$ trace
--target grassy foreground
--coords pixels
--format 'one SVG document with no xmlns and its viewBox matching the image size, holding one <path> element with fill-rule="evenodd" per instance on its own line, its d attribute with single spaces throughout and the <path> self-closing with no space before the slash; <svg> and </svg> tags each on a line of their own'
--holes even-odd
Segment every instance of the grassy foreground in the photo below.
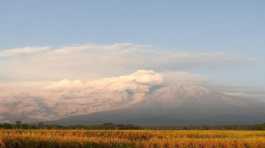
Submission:
<svg viewBox="0 0 265 148">
<path fill-rule="evenodd" d="M 172 148 L 217 148 L 265 148 L 265 131 L 238 131 L 206 130 L 13 130 L 0 130 L 0 148 L 74 148 L 103 148 L 113 147 L 120 148 L 126 147 L 147 148 Z"/>
</svg>

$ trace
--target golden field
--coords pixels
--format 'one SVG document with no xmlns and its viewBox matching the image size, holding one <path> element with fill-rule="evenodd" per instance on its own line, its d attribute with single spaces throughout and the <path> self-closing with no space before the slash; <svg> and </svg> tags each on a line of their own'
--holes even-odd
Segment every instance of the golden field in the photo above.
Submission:
<svg viewBox="0 0 265 148">
<path fill-rule="evenodd" d="M 9 130 L 5 129 L 0 130 L 0 148 L 71 148 L 105 148 L 112 147 L 121 148 L 125 147 L 148 148 L 185 148 L 265 148 L 265 131 L 244 131 L 222 130 L 43 130 L 38 129 L 26 130 L 17 130 L 13 129 Z"/>
</svg>

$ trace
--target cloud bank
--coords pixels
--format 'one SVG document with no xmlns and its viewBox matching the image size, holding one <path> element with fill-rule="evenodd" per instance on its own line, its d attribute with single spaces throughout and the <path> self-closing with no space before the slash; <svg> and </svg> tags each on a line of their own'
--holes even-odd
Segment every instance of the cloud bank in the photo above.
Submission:
<svg viewBox="0 0 265 148">
<path fill-rule="evenodd" d="M 228 55 L 223 53 L 213 52 L 208 53 L 194 52 L 183 52 L 176 50 L 159 49 L 149 46 L 126 43 L 119 43 L 115 44 L 106 45 L 98 44 L 86 44 L 61 47 L 29 47 L 10 49 L 0 50 L 0 64 L 1 68 L 0 75 L 0 79 L 19 80 L 21 81 L 26 80 L 50 80 L 73 79 L 91 79 L 109 77 L 129 73 L 141 69 L 152 69 L 161 72 L 167 71 L 192 70 L 210 68 L 217 68 L 228 67 L 234 65 L 238 66 L 239 65 L 253 62 L 254 60 L 250 58 L 246 58 L 234 55 Z"/>
<path fill-rule="evenodd" d="M 188 73 L 183 72 L 175 73 L 175 79 L 169 74 L 161 74 L 151 70 L 139 70 L 131 74 L 122 76 L 105 78 L 103 79 L 87 81 L 79 80 L 71 80 L 53 81 L 42 83 L 27 83 L 19 85 L 13 84 L 0 85 L 1 92 L 0 97 L 0 117 L 9 120 L 19 117 L 31 120 L 48 120 L 61 118 L 67 116 L 85 114 L 101 111 L 111 110 L 125 107 L 142 102 L 149 97 L 155 92 L 168 85 L 168 83 L 174 81 L 180 84 L 189 84 L 198 83 L 201 79 Z"/>
</svg>

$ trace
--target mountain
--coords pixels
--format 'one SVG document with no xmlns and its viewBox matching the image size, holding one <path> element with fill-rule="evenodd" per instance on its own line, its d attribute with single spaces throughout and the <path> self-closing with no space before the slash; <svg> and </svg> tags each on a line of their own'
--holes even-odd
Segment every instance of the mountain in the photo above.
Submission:
<svg viewBox="0 0 265 148">
<path fill-rule="evenodd" d="M 94 124 L 108 122 L 155 126 L 170 126 L 188 124 L 234 124 L 238 123 L 243 124 L 265 122 L 265 111 L 264 92 L 252 91 L 249 89 L 235 88 L 215 86 L 210 84 L 200 76 L 184 72 L 166 73 L 159 73 L 149 70 L 139 70 L 131 74 L 90 81 L 74 80 L 66 80 L 32 84 L 0 86 L 0 122 L 12 122 L 18 120 L 25 122 L 48 121 L 54 123 L 67 125 L 82 124 Z"/>
<path fill-rule="evenodd" d="M 228 124 L 246 124 L 261 123 L 265 121 L 265 103 L 257 100 L 253 101 L 253 99 L 227 95 L 195 84 L 186 85 L 188 84 L 177 84 L 179 85 L 163 86 L 157 88 L 143 101 L 125 108 L 93 113 L 85 115 L 72 116 L 51 122 L 53 123 L 67 125 L 97 124 L 105 123 L 128 124 L 134 124 L 144 126 L 166 126 L 189 125 L 205 125 Z"/>
</svg>

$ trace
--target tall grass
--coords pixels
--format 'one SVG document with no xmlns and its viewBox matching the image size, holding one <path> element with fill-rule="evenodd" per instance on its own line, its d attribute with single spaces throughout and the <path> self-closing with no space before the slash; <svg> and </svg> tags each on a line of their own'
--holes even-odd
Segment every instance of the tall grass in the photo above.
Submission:
<svg viewBox="0 0 265 148">
<path fill-rule="evenodd" d="M 265 131 L 235 131 L 201 130 L 189 130 L 191 131 L 181 130 L 177 131 L 171 130 L 0 130 L 0 148 L 64 148 L 62 147 L 71 148 L 98 148 L 107 148 L 111 147 L 120 148 L 134 148 L 132 147 L 141 148 L 177 148 L 265 148 Z"/>
</svg>

